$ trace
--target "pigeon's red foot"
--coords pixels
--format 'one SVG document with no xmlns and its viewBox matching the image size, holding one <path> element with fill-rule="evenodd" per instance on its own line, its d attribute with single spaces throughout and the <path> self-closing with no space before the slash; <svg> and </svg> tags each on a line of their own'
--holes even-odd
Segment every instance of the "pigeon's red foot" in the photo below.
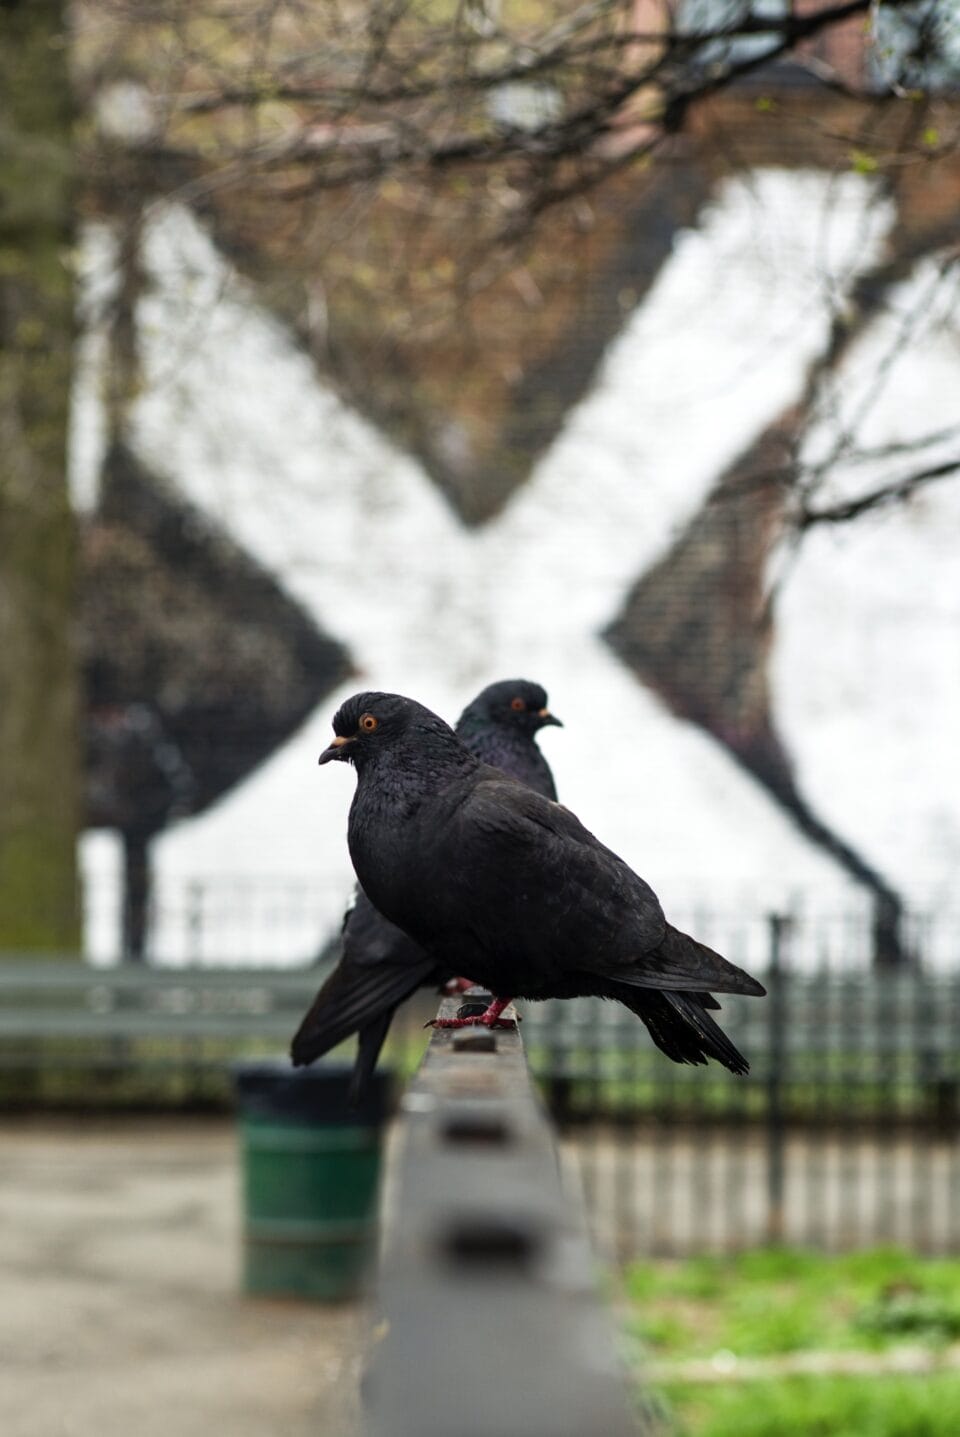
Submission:
<svg viewBox="0 0 960 1437">
<path fill-rule="evenodd" d="M 472 1026 L 484 1026 L 488 1028 L 501 1028 L 514 1029 L 516 1025 L 515 1019 L 504 1019 L 500 1016 L 512 999 L 497 999 L 493 1000 L 483 1012 L 472 1016 L 451 1018 L 436 1018 L 425 1026 L 447 1029 L 459 1029 Z"/>
<path fill-rule="evenodd" d="M 444 996 L 455 996 L 469 991 L 474 985 L 473 981 L 467 978 L 461 977 L 454 977 L 443 984 L 440 990 Z"/>
</svg>

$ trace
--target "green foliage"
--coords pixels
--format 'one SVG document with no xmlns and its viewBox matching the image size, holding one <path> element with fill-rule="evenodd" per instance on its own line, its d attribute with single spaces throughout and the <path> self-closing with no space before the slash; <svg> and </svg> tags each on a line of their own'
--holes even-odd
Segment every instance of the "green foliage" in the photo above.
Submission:
<svg viewBox="0 0 960 1437">
<path fill-rule="evenodd" d="M 706 1256 L 700 1256 L 682 1262 L 640 1263 L 632 1264 L 625 1273 L 625 1286 L 628 1294 L 634 1301 L 660 1297 L 700 1298 L 714 1299 L 722 1296 L 731 1273 L 731 1260 Z"/>
<path fill-rule="evenodd" d="M 856 173 L 867 174 L 875 172 L 879 167 L 879 162 L 875 157 L 860 149 L 853 149 L 850 153 L 850 161 L 851 167 Z"/>
<path fill-rule="evenodd" d="M 889 1287 L 874 1301 L 866 1305 L 856 1316 L 856 1325 L 862 1332 L 875 1336 L 920 1340 L 927 1342 L 943 1342 L 960 1337 L 960 1293 L 949 1297 L 924 1291 L 909 1285 Z"/>
<path fill-rule="evenodd" d="M 670 1313 L 653 1311 L 648 1316 L 632 1319 L 628 1325 L 629 1335 L 648 1348 L 656 1350 L 669 1349 L 676 1350 L 686 1348 L 694 1337 L 690 1325 Z"/>
<path fill-rule="evenodd" d="M 823 1334 L 821 1306 L 814 1295 L 789 1294 L 778 1288 L 747 1288 L 735 1295 L 725 1324 L 722 1343 L 725 1349 L 751 1357 L 761 1357 L 804 1350 L 818 1346 Z"/>
<path fill-rule="evenodd" d="M 630 1330 L 673 1357 L 706 1357 L 723 1348 L 743 1357 L 762 1357 L 803 1350 L 881 1348 L 903 1340 L 940 1341 L 960 1335 L 960 1259 L 920 1259 L 894 1247 L 835 1256 L 787 1248 L 767 1248 L 729 1257 L 700 1257 L 681 1262 L 635 1263 L 624 1274 L 624 1291 L 631 1305 Z"/>
<path fill-rule="evenodd" d="M 674 1409 L 674 1431 L 678 1437 L 954 1437 L 960 1430 L 960 1373 L 937 1373 L 920 1379 L 899 1376 L 861 1377 L 796 1377 L 695 1389 L 678 1387 L 667 1392 Z"/>
<path fill-rule="evenodd" d="M 633 1264 L 624 1275 L 624 1291 L 630 1306 L 626 1329 L 657 1362 L 709 1358 L 720 1351 L 744 1359 L 775 1360 L 790 1353 L 866 1349 L 877 1354 L 906 1343 L 936 1349 L 960 1336 L 960 1259 L 919 1258 L 898 1248 L 886 1247 L 836 1257 L 789 1248 L 767 1248 L 734 1256 Z M 685 1382 L 681 1371 L 655 1395 L 670 1411 L 661 1425 L 674 1437 L 914 1437 L 945 1437 L 960 1432 L 960 1373 L 941 1371 L 916 1377 L 897 1375 L 791 1375 L 738 1378 L 733 1364 L 728 1381 Z"/>
</svg>

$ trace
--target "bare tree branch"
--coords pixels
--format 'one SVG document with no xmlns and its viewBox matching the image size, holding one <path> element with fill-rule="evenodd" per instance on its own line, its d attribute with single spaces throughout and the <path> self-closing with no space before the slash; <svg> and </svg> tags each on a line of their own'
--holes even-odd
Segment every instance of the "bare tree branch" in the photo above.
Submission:
<svg viewBox="0 0 960 1437">
<path fill-rule="evenodd" d="M 624 117 L 671 132 L 681 128 L 689 108 L 761 70 L 821 34 L 856 17 L 873 14 L 873 0 L 847 0 L 811 11 L 768 16 L 748 8 L 724 25 L 699 29 L 677 26 L 671 6 L 664 6 L 664 28 L 639 30 L 628 20 L 632 8 L 621 0 L 585 7 L 567 24 L 539 30 L 534 22 L 523 35 L 478 36 L 455 24 L 428 24 L 403 0 L 389 5 L 357 5 L 355 15 L 369 19 L 323 51 L 294 52 L 269 64 L 262 53 L 251 59 L 242 81 L 220 74 L 217 54 L 188 50 L 190 68 L 217 82 L 207 88 L 158 93 L 154 99 L 174 127 L 243 110 L 266 111 L 285 106 L 292 112 L 271 140 L 240 147 L 251 174 L 284 166 L 306 169 L 310 174 L 281 192 L 294 201 L 311 192 L 351 186 L 411 166 L 499 165 L 514 157 L 556 164 L 590 154 L 612 132 L 622 141 Z M 519 86 L 550 100 L 540 122 L 508 118 L 488 105 L 489 98 Z M 884 14 L 915 9 L 916 0 L 885 0 Z M 647 153 L 647 135 L 634 142 L 638 154 Z M 219 141 L 230 147 L 228 127 Z"/>
<path fill-rule="evenodd" d="M 803 531 L 822 524 L 837 524 L 850 521 L 871 510 L 908 500 L 922 487 L 953 476 L 960 472 L 960 455 L 880 486 L 854 499 L 813 509 L 803 508 L 795 520 L 795 527 Z"/>
<path fill-rule="evenodd" d="M 440 72 L 432 78 L 380 86 L 371 83 L 366 72 L 350 85 L 331 84 L 320 78 L 310 83 L 267 77 L 256 86 L 228 86 L 217 91 L 171 97 L 177 109 L 186 114 L 204 114 L 231 107 L 250 107 L 272 100 L 313 105 L 352 106 L 359 101 L 371 106 L 389 106 L 457 93 L 487 92 L 514 81 L 529 81 L 607 54 L 614 61 L 640 46 L 664 52 L 655 62 L 632 76 L 631 89 L 642 88 L 669 66 L 678 69 L 719 42 L 770 37 L 777 46 L 741 66 L 718 67 L 712 85 L 746 72 L 797 43 L 871 8 L 871 0 L 847 0 L 843 3 L 801 15 L 764 16 L 748 13 L 719 28 L 628 31 L 604 34 L 575 44 L 564 33 L 549 47 L 483 70 L 467 70 L 453 76 Z M 610 76 L 623 74 L 620 65 L 613 63 L 602 74 Z M 912 4 L 915 0 L 887 0 L 892 8 Z"/>
<path fill-rule="evenodd" d="M 930 165 L 957 145 L 955 109 L 914 88 L 906 100 L 903 78 L 941 38 L 923 0 L 844 0 L 771 16 L 754 0 L 729 6 L 730 23 L 684 24 L 669 0 L 638 8 L 635 0 L 533 1 L 502 18 L 498 6 L 453 5 L 440 22 L 424 0 L 330 0 L 322 6 L 291 0 L 76 0 L 102 42 L 80 66 L 82 85 L 95 94 L 143 48 L 145 24 L 163 38 L 165 64 L 139 69 L 157 117 L 152 133 L 111 144 L 95 135 L 91 160 L 105 208 L 118 209 L 130 175 L 137 175 L 142 199 L 185 200 L 255 250 L 295 267 L 308 301 L 322 292 L 324 312 L 336 314 L 331 362 L 335 373 L 350 345 L 336 349 L 337 323 L 353 344 L 361 324 L 370 324 L 382 352 L 424 353 L 432 345 L 468 343 L 481 308 L 496 309 L 499 287 L 535 253 L 535 282 L 562 283 L 560 261 L 542 259 L 545 215 L 578 253 L 602 256 L 609 214 L 646 185 L 639 168 L 698 152 L 708 132 L 715 157 L 722 150 L 724 114 L 738 143 L 762 130 L 769 154 L 778 108 L 820 162 L 825 151 L 842 167 L 876 171 L 892 192 L 909 193 L 909 166 Z M 856 409 L 841 415 L 832 380 L 852 342 L 884 308 L 883 294 L 912 271 L 917 253 L 949 246 L 947 210 L 922 198 L 918 216 L 893 237 L 892 256 L 857 280 L 837 279 L 844 296 L 824 350 L 811 365 L 797 405 L 803 413 L 776 469 L 741 473 L 713 497 L 774 486 L 786 500 L 783 523 L 806 527 L 837 507 L 813 501 L 836 467 L 860 462 L 862 419 L 877 402 L 893 360 L 914 338 L 909 315 Z M 897 15 L 919 20 L 880 78 L 831 66 L 809 43 L 860 21 L 873 38 L 881 22 Z M 820 107 L 817 90 L 778 90 L 777 62 L 787 59 L 806 70 L 830 102 Z M 827 417 L 831 436 L 827 457 L 807 460 L 802 442 L 811 425 Z M 903 448 L 920 471 L 942 455 L 920 440 Z M 474 348 L 497 346 L 496 326 L 481 319 Z M 759 113 L 770 81 L 769 118 L 744 131 L 742 117 Z M 898 478 L 880 486 L 893 500 L 903 485 Z M 548 299 L 541 316 L 545 336 L 553 323 Z M 605 217 L 589 242 L 592 212 Z M 503 371 L 524 366 L 503 353 Z M 634 165 L 639 178 L 616 179 Z"/>
</svg>

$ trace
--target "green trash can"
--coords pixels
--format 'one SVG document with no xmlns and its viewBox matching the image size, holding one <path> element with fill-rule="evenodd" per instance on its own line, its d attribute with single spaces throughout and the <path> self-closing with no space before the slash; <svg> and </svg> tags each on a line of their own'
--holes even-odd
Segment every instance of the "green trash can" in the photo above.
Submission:
<svg viewBox="0 0 960 1437">
<path fill-rule="evenodd" d="M 286 1060 L 241 1063 L 233 1069 L 242 1148 L 244 1230 L 244 1289 L 249 1294 L 294 1296 L 317 1301 L 338 1301 L 358 1294 L 375 1245 L 377 1196 L 383 1127 L 389 1110 L 391 1079 L 388 1072 L 377 1071 L 359 1108 L 350 1108 L 347 1097 L 352 1068 L 344 1064 L 325 1064 L 294 1070 Z"/>
</svg>

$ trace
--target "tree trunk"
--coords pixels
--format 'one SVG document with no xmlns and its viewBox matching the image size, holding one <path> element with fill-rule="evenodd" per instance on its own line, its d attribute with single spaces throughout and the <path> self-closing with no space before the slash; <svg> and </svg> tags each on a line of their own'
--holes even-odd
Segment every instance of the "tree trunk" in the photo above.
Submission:
<svg viewBox="0 0 960 1437">
<path fill-rule="evenodd" d="M 71 106 L 64 0 L 4 0 L 0 7 L 0 696 L 0 950 L 75 951 L 79 940 L 76 846 L 79 804 L 78 678 L 70 628 L 74 593 L 74 536 L 66 473 L 66 445 L 73 335 Z"/>
</svg>

